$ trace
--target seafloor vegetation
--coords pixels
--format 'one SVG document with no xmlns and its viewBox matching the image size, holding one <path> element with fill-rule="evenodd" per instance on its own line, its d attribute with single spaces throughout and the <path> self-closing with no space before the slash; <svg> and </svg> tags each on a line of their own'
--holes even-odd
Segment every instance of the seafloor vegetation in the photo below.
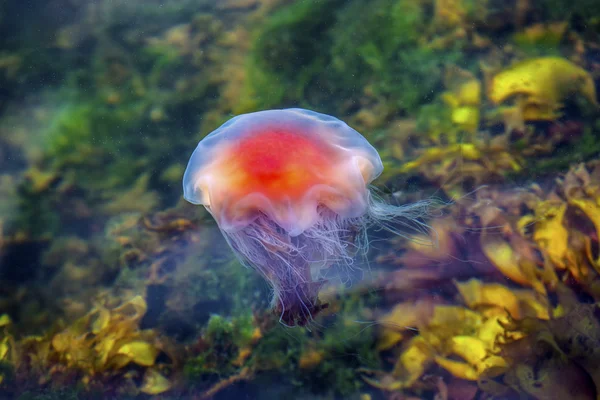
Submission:
<svg viewBox="0 0 600 400">
<path fill-rule="evenodd" d="M 24 399 L 139 398 L 233 399 L 237 398 L 484 399 L 598 399 L 600 391 L 600 125 L 597 90 L 600 74 L 600 2 L 557 0 L 371 0 L 254 0 L 34 0 L 27 2 L 5 0 L 0 7 L 0 397 Z M 268 310 L 268 288 L 255 274 L 238 265 L 207 212 L 181 200 L 181 179 L 188 157 L 198 140 L 236 113 L 296 105 L 335 115 L 362 132 L 380 151 L 387 170 L 376 186 L 400 204 L 435 196 L 449 202 L 431 222 L 432 237 L 401 238 L 379 233 L 364 284 L 322 290 L 330 306 L 309 328 L 284 329 Z"/>
</svg>

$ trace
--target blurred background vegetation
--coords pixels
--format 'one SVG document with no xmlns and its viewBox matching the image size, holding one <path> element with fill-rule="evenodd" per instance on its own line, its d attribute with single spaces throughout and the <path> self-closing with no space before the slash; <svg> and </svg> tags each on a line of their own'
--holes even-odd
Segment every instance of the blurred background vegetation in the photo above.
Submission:
<svg viewBox="0 0 600 400">
<path fill-rule="evenodd" d="M 600 68 L 600 2 L 588 0 L 372 0 L 200 0 L 0 0 L 0 397 L 25 399 L 130 398 L 303 398 L 412 399 L 560 398 L 595 399 L 600 388 L 599 254 L 600 210 L 600 126 L 597 91 Z M 326 288 L 321 296 L 332 304 L 311 329 L 284 329 L 268 311 L 268 287 L 256 275 L 237 264 L 208 213 L 181 200 L 181 180 L 188 158 L 199 140 L 235 114 L 293 105 L 328 113 L 348 122 L 378 148 L 387 169 L 376 185 L 395 201 L 407 203 L 434 195 L 453 202 L 431 223 L 437 235 L 434 249 L 376 233 L 381 242 L 371 250 L 369 280 L 348 288 Z"/>
</svg>

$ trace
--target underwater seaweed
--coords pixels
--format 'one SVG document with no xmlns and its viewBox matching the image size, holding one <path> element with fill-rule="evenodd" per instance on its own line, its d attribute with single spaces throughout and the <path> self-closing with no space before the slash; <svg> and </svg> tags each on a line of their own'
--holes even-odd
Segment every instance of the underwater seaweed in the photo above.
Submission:
<svg viewBox="0 0 600 400">
<path fill-rule="evenodd" d="M 265 397 L 422 398 L 452 399 L 590 397 L 597 393 L 596 306 L 600 294 L 598 240 L 600 233 L 597 100 L 598 60 L 598 7 L 591 1 L 374 0 L 366 7 L 362 0 L 93 1 L 50 0 L 12 19 L 18 1 L 0 4 L 2 51 L 0 55 L 0 278 L 0 397 L 51 398 L 159 396 L 210 398 Z M 354 257 L 367 240 L 359 235 L 366 219 L 338 219 L 322 211 L 317 217 L 335 222 L 314 229 L 346 228 L 333 234 L 337 257 L 322 257 L 301 279 L 315 283 L 306 293 L 318 314 L 308 330 L 285 330 L 266 312 L 268 287 L 236 262 L 209 214 L 180 200 L 180 184 L 191 135 L 196 142 L 235 115 L 270 108 L 301 106 L 324 110 L 350 123 L 378 149 L 385 171 L 376 184 L 395 203 L 410 204 L 436 194 L 450 199 L 444 217 L 431 220 L 431 228 L 406 238 L 370 226 L 368 262 L 373 279 L 360 285 L 347 285 L 364 272 Z M 259 248 L 261 262 L 291 243 L 311 262 L 331 244 L 320 235 L 302 242 L 274 223 L 275 217 L 262 215 L 250 223 L 280 240 Z M 132 320 L 117 305 L 130 298 L 147 308 Z M 295 183 L 286 178 L 274 186 L 289 189 Z M 325 268 L 343 256 L 342 269 Z M 312 219 L 298 215 L 294 221 L 310 225 Z M 305 323 L 304 316 L 286 318 L 291 323 Z M 349 167 L 340 180 L 349 185 Z M 307 257 L 306 244 L 318 249 Z M 278 269 L 266 278 L 280 278 Z M 358 175 L 361 190 L 367 179 Z"/>
<path fill-rule="evenodd" d="M 30 336 L 15 340 L 11 334 L 5 334 L 4 339 L 9 338 L 9 344 L 3 354 L 10 352 L 10 363 L 14 370 L 13 383 L 18 382 L 18 393 L 36 387 L 27 381 L 33 376 L 37 376 L 37 385 L 60 389 L 74 383 L 81 384 L 84 390 L 120 393 L 139 393 L 158 394 L 171 389 L 176 379 L 171 373 L 175 370 L 179 357 L 178 349 L 153 330 L 141 330 L 139 324 L 146 311 L 146 302 L 138 296 L 118 306 L 105 306 L 100 303 L 91 311 L 65 328 L 42 336 Z M 104 382 L 116 382 L 111 386 L 104 386 Z"/>
<path fill-rule="evenodd" d="M 558 57 L 541 57 L 522 61 L 498 73 L 491 78 L 487 89 L 487 95 L 492 102 L 497 105 L 503 103 L 509 99 L 516 99 L 516 110 L 524 121 L 541 120 L 556 120 L 559 116 L 559 111 L 566 99 L 575 94 L 583 95 L 593 105 L 598 106 L 594 81 L 591 75 L 586 71 L 568 60 Z"/>
<path fill-rule="evenodd" d="M 441 251 L 428 254 L 427 249 L 414 244 L 408 244 L 409 251 L 394 259 L 392 253 L 379 262 L 394 262 L 403 266 L 384 277 L 391 301 L 397 303 L 390 312 L 379 317 L 380 331 L 378 346 L 379 351 L 397 350 L 396 365 L 391 371 L 365 370 L 367 383 L 387 391 L 416 390 L 435 365 L 458 378 L 477 382 L 480 388 L 492 396 L 520 391 L 541 399 L 553 392 L 578 394 L 584 398 L 596 389 L 586 374 L 595 382 L 594 355 L 578 351 L 566 356 L 565 348 L 571 351 L 574 341 L 563 336 L 560 343 L 554 339 L 560 329 L 571 330 L 573 310 L 594 309 L 599 298 L 597 260 L 599 216 L 596 205 L 599 194 L 598 161 L 574 167 L 547 190 L 535 184 L 526 189 L 501 191 L 489 186 L 476 192 L 474 201 L 460 200 L 452 206 L 451 215 L 432 224 L 440 237 Z M 423 294 L 420 289 L 430 286 L 453 292 L 445 283 L 452 280 L 463 307 L 447 304 L 444 297 Z M 544 377 L 563 372 L 577 382 L 581 382 L 581 387 L 574 383 L 556 387 Z M 572 332 L 589 332 L 593 327 L 586 318 Z M 479 273 L 485 278 L 462 281 L 465 276 Z M 444 274 L 442 269 L 452 268 L 452 274 Z M 506 278 L 499 281 L 497 271 Z M 459 330 L 454 323 L 461 320 Z M 434 321 L 452 315 L 446 320 Z"/>
</svg>

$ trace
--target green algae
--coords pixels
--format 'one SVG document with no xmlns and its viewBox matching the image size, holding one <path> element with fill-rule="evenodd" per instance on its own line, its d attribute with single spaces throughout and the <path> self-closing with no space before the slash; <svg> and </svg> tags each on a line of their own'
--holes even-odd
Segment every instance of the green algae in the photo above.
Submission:
<svg viewBox="0 0 600 400">
<path fill-rule="evenodd" d="M 279 381 L 282 387 L 289 386 L 318 395 L 350 396 L 362 387 L 362 382 L 357 379 L 359 368 L 374 368 L 379 366 L 373 342 L 363 339 L 373 334 L 372 326 L 353 319 L 352 315 L 361 312 L 366 304 L 374 302 L 374 298 L 354 293 L 348 292 L 345 301 L 340 304 L 344 311 L 341 318 L 329 317 L 326 326 L 314 326 L 311 331 L 291 329 L 280 326 L 267 325 L 267 329 L 257 336 L 257 323 L 256 316 L 242 312 L 232 317 L 212 315 L 204 328 L 198 344 L 203 350 L 197 355 L 187 360 L 184 370 L 187 378 L 192 385 L 205 387 L 209 383 L 222 382 L 244 370 L 251 371 L 254 383 L 260 385 L 268 381 Z M 314 361 L 304 362 L 304 358 L 312 353 L 318 356 Z M 244 349 L 248 349 L 250 353 L 240 362 L 240 352 Z"/>
<path fill-rule="evenodd" d="M 42 137 L 43 164 L 48 169 L 63 173 L 73 184 L 92 189 L 104 189 L 117 186 L 125 186 L 134 182 L 142 170 L 143 165 L 136 166 L 136 162 L 132 162 L 133 155 L 131 149 L 133 138 L 126 133 L 139 128 L 139 115 L 135 108 L 130 111 L 122 107 L 116 109 L 96 101 L 83 99 L 79 104 L 67 104 L 58 112 Z"/>
<path fill-rule="evenodd" d="M 327 67 L 329 49 L 332 40 L 328 31 L 335 22 L 336 9 L 347 0 L 335 0 L 331 2 L 298 1 L 280 10 L 268 18 L 265 25 L 255 35 L 252 50 L 247 62 L 248 77 L 243 95 L 237 108 L 240 112 L 271 107 L 280 104 L 299 103 L 305 98 L 307 87 Z"/>
<path fill-rule="evenodd" d="M 539 28 L 542 32 L 534 34 L 526 32 L 522 32 L 516 33 L 513 38 L 516 48 L 528 55 L 529 57 L 552 56 L 561 56 L 560 47 L 562 40 L 563 42 L 566 23 L 561 26 L 540 26 Z"/>
<path fill-rule="evenodd" d="M 252 315 L 243 315 L 236 318 L 229 318 L 214 314 L 210 318 L 207 323 L 202 336 L 202 342 L 206 344 L 206 349 L 192 359 L 188 360 L 184 368 L 184 372 L 188 380 L 193 383 L 200 384 L 206 384 L 205 379 L 210 376 L 219 375 L 231 375 L 237 372 L 240 368 L 234 362 L 238 355 L 239 351 L 250 344 L 255 327 L 254 327 Z"/>
<path fill-rule="evenodd" d="M 458 133 L 456 127 L 452 124 L 451 117 L 451 110 L 437 98 L 436 100 L 420 108 L 417 119 L 417 130 L 432 139 L 437 140 L 445 136 L 450 143 L 457 143 L 456 137 Z"/>
<path fill-rule="evenodd" d="M 349 88 L 339 95 L 351 95 L 353 91 L 358 91 L 367 86 L 371 87 L 374 95 L 382 97 L 396 109 L 413 112 L 417 106 L 426 102 L 431 92 L 441 81 L 439 67 L 442 60 L 451 62 L 455 57 L 443 51 L 431 51 L 424 46 L 422 33 L 428 24 L 422 6 L 415 2 L 379 0 L 366 10 L 361 2 L 355 1 L 340 12 L 338 22 L 332 30 L 332 35 L 335 39 L 332 46 L 332 64 L 336 86 L 340 88 Z"/>
<path fill-rule="evenodd" d="M 434 50 L 426 47 L 421 33 L 428 25 L 422 5 L 405 1 L 379 0 L 365 9 L 363 2 L 356 1 L 337 1 L 334 8 L 329 2 L 298 1 L 284 8 L 270 17 L 265 27 L 257 33 L 247 65 L 248 76 L 247 87 L 238 106 L 243 111 L 272 107 L 277 104 L 299 104 L 313 107 L 324 104 L 332 111 L 343 109 L 343 105 L 361 98 L 367 89 L 373 96 L 386 102 L 397 112 L 414 113 L 419 106 L 429 101 L 434 90 L 441 85 L 442 78 L 439 66 L 445 63 L 460 63 L 463 58 L 459 44 L 444 50 Z"/>
<path fill-rule="evenodd" d="M 555 173 L 567 169 L 575 163 L 588 161 L 597 158 L 600 154 L 600 144 L 597 139 L 600 122 L 596 122 L 596 127 L 592 127 L 588 126 L 583 129 L 583 133 L 579 139 L 566 144 L 553 153 L 551 157 L 547 158 L 538 158 L 529 160 L 529 169 L 533 171 L 538 175 L 546 175 Z M 518 178 L 517 174 L 514 178 Z"/>
<path fill-rule="evenodd" d="M 566 0 L 542 0 L 535 3 L 536 9 L 544 20 L 557 21 L 563 21 L 570 18 L 577 17 L 589 21 L 596 19 L 600 13 L 600 5 L 593 0 L 570 1 Z"/>
<path fill-rule="evenodd" d="M 34 240 L 41 238 L 46 238 L 55 234 L 61 229 L 60 216 L 54 211 L 58 200 L 56 196 L 46 191 L 40 192 L 36 187 L 34 183 L 30 181 L 25 181 L 19 186 L 16 208 L 13 213 L 9 218 L 9 226 L 14 227 L 14 231 L 29 237 Z"/>
<path fill-rule="evenodd" d="M 275 329 L 267 335 L 259 343 L 250 361 L 254 365 L 264 371 L 269 379 L 288 377 L 294 386 L 305 388 L 315 393 L 343 396 L 347 396 L 357 392 L 363 385 L 358 379 L 358 369 L 363 368 L 374 368 L 380 365 L 374 350 L 373 342 L 363 339 L 374 334 L 371 326 L 351 320 L 347 315 L 327 325 L 323 331 L 319 331 L 313 338 L 303 332 L 291 333 L 283 331 L 285 328 Z M 306 352 L 315 352 L 322 355 L 322 359 L 314 364 L 304 368 L 300 367 L 301 359 Z"/>
</svg>

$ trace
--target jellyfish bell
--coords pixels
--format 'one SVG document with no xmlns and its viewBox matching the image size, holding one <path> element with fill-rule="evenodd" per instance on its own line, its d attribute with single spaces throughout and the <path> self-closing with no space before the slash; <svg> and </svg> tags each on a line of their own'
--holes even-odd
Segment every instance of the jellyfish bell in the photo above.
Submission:
<svg viewBox="0 0 600 400">
<path fill-rule="evenodd" d="M 374 223 L 384 224 L 394 218 L 407 216 L 411 209 L 385 204 L 376 198 L 368 185 L 383 171 L 382 161 L 375 148 L 359 133 L 337 118 L 303 109 L 282 109 L 256 112 L 235 117 L 201 140 L 190 159 L 183 180 L 184 198 L 194 204 L 204 205 L 213 216 L 227 241 L 243 264 L 256 270 L 271 284 L 274 294 L 273 305 L 282 322 L 289 325 L 303 325 L 317 312 L 326 306 L 319 303 L 318 292 L 324 282 L 322 271 L 337 263 L 351 265 L 356 252 L 368 245 L 365 230 Z"/>
<path fill-rule="evenodd" d="M 207 206 L 223 230 L 234 231 L 246 226 L 256 218 L 256 211 L 260 210 L 271 218 L 291 235 L 296 236 L 315 224 L 318 218 L 317 208 L 322 204 L 341 215 L 357 217 L 364 213 L 368 197 L 366 186 L 382 172 L 383 167 L 377 151 L 356 131 L 336 118 L 306 110 L 295 109 L 256 112 L 235 117 L 201 141 L 192 155 L 184 177 L 184 197 L 192 203 Z"/>
</svg>

